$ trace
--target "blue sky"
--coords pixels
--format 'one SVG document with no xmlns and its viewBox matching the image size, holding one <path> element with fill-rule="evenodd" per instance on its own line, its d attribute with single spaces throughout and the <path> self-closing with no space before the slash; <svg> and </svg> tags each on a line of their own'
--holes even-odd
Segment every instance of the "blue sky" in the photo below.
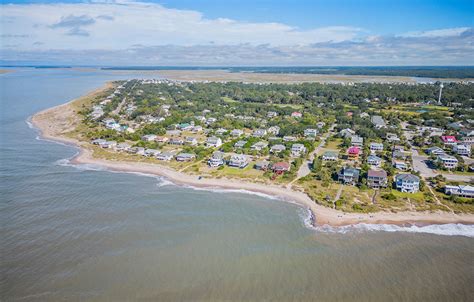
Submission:
<svg viewBox="0 0 474 302">
<path fill-rule="evenodd" d="M 63 63 L 70 61 L 82 64 L 86 59 L 112 64 L 167 65 L 210 65 L 215 64 L 236 65 L 464 65 L 473 63 L 474 1 L 445 1 L 327 0 L 301 1 L 277 0 L 246 1 L 189 0 L 135 1 L 128 0 L 106 1 L 2 1 L 1 15 L 2 19 L 2 50 L 0 60 L 5 62 L 12 61 L 50 62 L 55 58 Z"/>
</svg>

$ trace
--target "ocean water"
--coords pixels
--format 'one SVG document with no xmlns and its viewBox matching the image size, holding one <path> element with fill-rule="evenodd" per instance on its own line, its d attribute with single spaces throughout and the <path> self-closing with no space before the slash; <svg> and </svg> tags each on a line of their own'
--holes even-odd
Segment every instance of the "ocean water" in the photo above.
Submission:
<svg viewBox="0 0 474 302">
<path fill-rule="evenodd" d="M 209 191 L 177 186 L 162 178 L 130 173 L 112 173 L 99 167 L 87 165 L 73 166 L 67 160 L 77 152 L 76 148 L 38 139 L 36 131 L 27 124 L 28 117 L 40 110 L 66 102 L 102 85 L 108 80 L 151 76 L 136 72 L 53 69 L 38 70 L 25 68 L 0 76 L 1 115 L 0 140 L 0 183 L 1 259 L 0 300 L 5 301 L 230 301 L 472 301 L 474 296 L 474 230 L 472 226 L 455 225 L 412 227 L 362 225 L 342 228 L 311 228 L 306 210 L 277 199 L 243 192 L 219 190 Z"/>
</svg>

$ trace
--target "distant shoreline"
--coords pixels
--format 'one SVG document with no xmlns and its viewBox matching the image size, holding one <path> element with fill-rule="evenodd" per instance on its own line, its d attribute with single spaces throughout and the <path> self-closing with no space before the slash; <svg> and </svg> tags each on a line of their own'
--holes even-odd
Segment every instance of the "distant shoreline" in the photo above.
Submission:
<svg viewBox="0 0 474 302">
<path fill-rule="evenodd" d="M 68 137 L 64 134 L 75 128 L 80 121 L 73 105 L 77 102 L 110 88 L 112 84 L 109 82 L 104 86 L 82 97 L 64 104 L 41 111 L 31 117 L 31 124 L 38 129 L 42 138 L 75 146 L 80 148 L 79 154 L 70 160 L 72 164 L 91 164 L 103 167 L 110 170 L 124 172 L 134 172 L 150 174 L 164 177 L 176 184 L 208 189 L 214 189 L 218 188 L 232 190 L 244 190 L 274 196 L 285 201 L 296 204 L 310 210 L 314 218 L 313 225 L 322 225 L 339 226 L 352 225 L 360 223 L 375 224 L 416 225 L 446 224 L 451 223 L 474 224 L 474 215 L 466 214 L 457 214 L 439 211 L 435 212 L 378 212 L 365 214 L 359 213 L 347 213 L 316 204 L 306 193 L 286 188 L 281 186 L 261 184 L 232 179 L 200 178 L 195 175 L 186 174 L 158 164 L 126 161 L 116 161 L 94 158 L 91 150 L 87 148 L 88 143 Z"/>
</svg>

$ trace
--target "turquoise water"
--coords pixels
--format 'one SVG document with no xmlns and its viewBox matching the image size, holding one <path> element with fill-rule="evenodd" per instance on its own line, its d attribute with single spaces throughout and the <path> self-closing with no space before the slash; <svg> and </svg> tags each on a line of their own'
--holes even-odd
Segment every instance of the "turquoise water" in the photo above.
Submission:
<svg viewBox="0 0 474 302">
<path fill-rule="evenodd" d="M 151 76 L 132 72 L 18 69 L 12 73 L 0 75 L 1 100 L 0 215 L 2 231 L 1 242 L 1 301 L 127 301 L 134 300 L 169 301 L 224 300 L 257 301 L 266 300 L 299 301 L 472 301 L 474 294 L 474 232 L 472 227 L 456 226 L 417 228 L 376 227 L 370 226 L 340 229 L 313 229 L 306 226 L 307 212 L 294 205 L 256 195 L 218 191 L 212 192 L 176 186 L 163 179 L 128 173 L 114 173 L 91 166 L 71 166 L 67 160 L 77 152 L 75 148 L 37 139 L 37 134 L 26 122 L 29 116 L 42 109 L 66 102 L 102 85 L 108 80 Z"/>
</svg>

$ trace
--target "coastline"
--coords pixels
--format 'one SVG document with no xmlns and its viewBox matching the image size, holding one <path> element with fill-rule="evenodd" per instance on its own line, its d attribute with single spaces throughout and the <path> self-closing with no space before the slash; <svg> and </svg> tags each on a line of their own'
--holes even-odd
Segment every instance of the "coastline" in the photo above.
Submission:
<svg viewBox="0 0 474 302">
<path fill-rule="evenodd" d="M 474 224 L 474 215 L 466 214 L 457 214 L 446 212 L 400 212 L 394 213 L 390 212 L 360 213 L 347 213 L 316 204 L 307 194 L 284 187 L 273 185 L 266 185 L 225 178 L 199 178 L 195 175 L 186 174 L 161 165 L 137 162 L 115 161 L 94 158 L 91 151 L 85 147 L 86 143 L 65 136 L 64 134 L 74 129 L 76 125 L 80 122 L 72 105 L 74 103 L 95 95 L 111 87 L 112 83 L 108 82 L 106 85 L 87 94 L 87 95 L 58 106 L 43 110 L 31 116 L 31 123 L 39 132 L 41 138 L 77 147 L 80 149 L 79 154 L 70 160 L 72 164 L 91 164 L 103 167 L 109 170 L 120 172 L 135 172 L 161 176 L 178 185 L 183 185 L 206 189 L 242 190 L 274 196 L 284 201 L 295 204 L 310 210 L 313 218 L 312 225 L 317 226 L 327 225 L 336 227 L 341 226 L 353 225 L 361 223 L 370 224 L 415 225 L 450 224 L 451 223 Z"/>
</svg>

